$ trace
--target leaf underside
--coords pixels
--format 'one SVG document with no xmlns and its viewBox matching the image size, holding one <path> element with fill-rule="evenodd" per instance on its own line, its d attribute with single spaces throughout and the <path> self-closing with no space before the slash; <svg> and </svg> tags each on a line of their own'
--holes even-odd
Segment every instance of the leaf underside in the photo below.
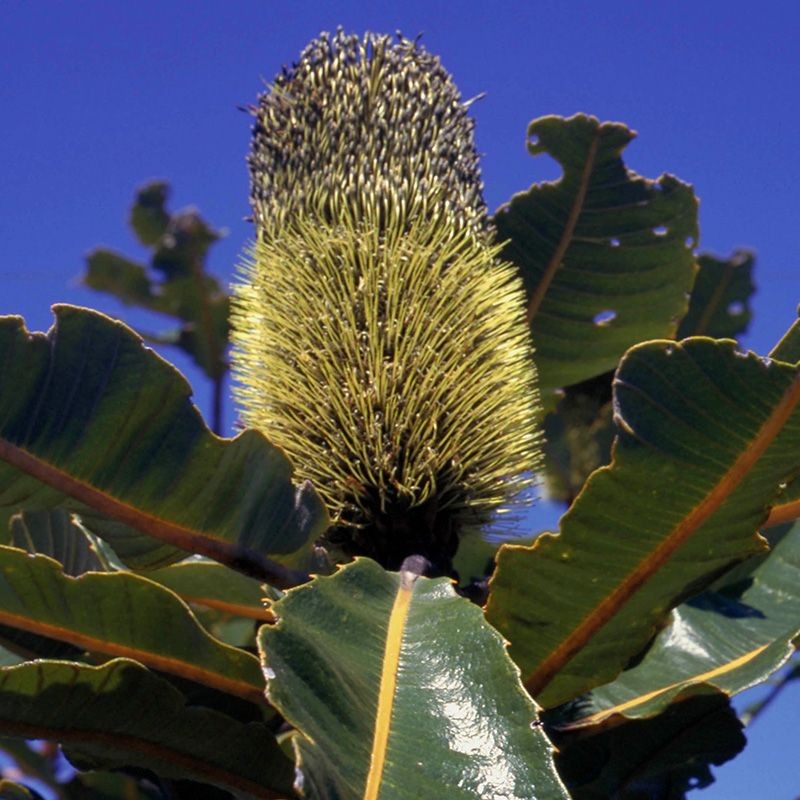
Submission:
<svg viewBox="0 0 800 800">
<path fill-rule="evenodd" d="M 546 403 L 556 389 L 583 381 L 613 369 L 626 349 L 645 340 L 672 336 L 686 308 L 695 273 L 693 250 L 698 236 L 697 201 L 690 186 L 667 174 L 654 181 L 640 177 L 626 168 L 620 156 L 635 134 L 619 123 L 599 123 L 595 117 L 576 115 L 568 119 L 550 116 L 533 121 L 528 129 L 530 154 L 549 153 L 563 168 L 563 177 L 558 182 L 537 184 L 515 197 L 494 216 L 498 242 L 506 242 L 501 255 L 519 266 L 527 290 L 529 315 L 541 392 Z"/>
<path fill-rule="evenodd" d="M 589 714 L 582 722 L 593 724 L 613 714 L 642 717 L 660 713 L 675 696 L 693 691 L 704 691 L 708 684 L 731 696 L 764 681 L 794 654 L 794 643 L 800 635 L 800 524 L 797 524 L 776 543 L 768 555 L 744 563 L 719 580 L 708 590 L 674 609 L 667 627 L 659 633 L 642 661 L 622 674 L 612 683 L 594 690 L 590 696 Z"/>
<path fill-rule="evenodd" d="M 219 379 L 227 369 L 225 358 L 228 336 L 229 299 L 217 280 L 206 271 L 205 264 L 209 248 L 222 235 L 207 224 L 194 208 L 171 213 L 165 209 L 170 190 L 167 183 L 153 180 L 139 190 L 131 213 L 130 224 L 141 243 L 152 251 L 149 268 L 107 248 L 97 248 L 88 255 L 83 284 L 94 290 L 109 293 L 126 305 L 133 305 L 176 318 L 180 326 L 164 334 L 145 336 L 150 341 L 178 346 L 190 356 L 210 379 Z"/>
<path fill-rule="evenodd" d="M 257 723 L 241 724 L 215 711 L 187 706 L 180 692 L 133 661 L 119 658 L 97 667 L 62 661 L 40 661 L 0 670 L 0 735 L 61 741 L 70 760 L 82 769 L 137 767 L 149 769 L 164 777 L 189 778 L 223 787 L 248 800 L 291 797 L 292 765 L 267 729 Z"/>
<path fill-rule="evenodd" d="M 699 335 L 721 338 L 736 338 L 746 331 L 752 316 L 750 301 L 755 289 L 752 278 L 755 258 L 751 252 L 738 250 L 725 260 L 705 253 L 697 258 L 698 270 L 686 315 L 679 326 L 677 338 Z"/>
<path fill-rule="evenodd" d="M 64 576 L 57 561 L 42 555 L 32 556 L 21 550 L 0 546 L 0 623 L 70 644 L 86 651 L 133 658 L 153 668 L 200 682 L 256 702 L 262 698 L 263 681 L 256 659 L 250 654 L 217 641 L 202 628 L 188 607 L 172 592 L 147 579 L 127 572 L 88 573 L 78 578 Z"/>
<path fill-rule="evenodd" d="M 618 437 L 611 466 L 595 472 L 562 522 L 560 536 L 542 535 L 531 547 L 505 546 L 500 550 L 487 609 L 488 618 L 511 642 L 511 654 L 520 666 L 526 686 L 544 707 L 554 706 L 614 678 L 649 641 L 673 606 L 712 581 L 720 572 L 766 547 L 756 531 L 780 493 L 780 485 L 799 472 L 800 416 L 795 410 L 800 397 L 800 369 L 736 352 L 733 343 L 698 338 L 677 342 L 651 342 L 632 349 L 622 362 L 615 380 L 615 421 Z"/>
<path fill-rule="evenodd" d="M 548 497 L 571 505 L 592 471 L 610 462 L 613 438 L 612 407 L 612 390 L 613 372 L 610 371 L 565 388 L 555 407 L 545 417 L 544 475 Z M 751 316 L 750 301 L 755 288 L 751 280 L 755 260 L 752 253 L 740 250 L 725 260 L 706 253 L 697 258 L 698 271 L 690 296 L 688 310 L 678 329 L 678 339 L 700 334 L 716 338 L 734 338 L 746 331 Z M 800 360 L 800 356 L 794 359 L 777 356 L 780 360 L 791 361 Z"/>
<path fill-rule="evenodd" d="M 27 333 L 20 317 L 0 318 L 0 532 L 7 526 L 9 517 L 21 510 L 62 507 L 79 513 L 89 529 L 110 541 L 122 558 L 138 568 L 159 566 L 178 560 L 187 552 L 199 552 L 266 580 L 290 583 L 295 579 L 266 555 L 285 558 L 305 548 L 327 525 L 326 513 L 317 495 L 307 484 L 297 489 L 290 481 L 291 467 L 284 455 L 252 430 L 228 441 L 212 435 L 191 403 L 189 386 L 179 373 L 146 348 L 130 329 L 98 313 L 67 306 L 55 307 L 56 323 L 47 335 Z"/>
</svg>

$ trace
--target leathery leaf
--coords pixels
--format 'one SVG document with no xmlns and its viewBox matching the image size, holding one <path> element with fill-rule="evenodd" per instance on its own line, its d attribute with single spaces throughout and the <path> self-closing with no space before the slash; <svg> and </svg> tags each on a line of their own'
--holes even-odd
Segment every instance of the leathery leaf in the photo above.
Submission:
<svg viewBox="0 0 800 800">
<path fill-rule="evenodd" d="M 266 607 L 264 590 L 257 581 L 211 561 L 197 559 L 184 562 L 146 573 L 148 578 L 172 590 L 188 603 L 215 609 L 229 615 L 268 621 L 273 620 L 273 613 Z"/>
<path fill-rule="evenodd" d="M 580 114 L 567 119 L 550 115 L 533 121 L 528 130 L 530 154 L 549 153 L 563 167 L 563 176 L 558 182 L 536 184 L 499 209 L 494 218 L 498 242 L 506 242 L 501 255 L 519 266 L 527 291 L 527 313 L 535 346 L 540 389 L 546 404 L 555 389 L 583 381 L 614 368 L 627 348 L 641 341 L 673 335 L 686 308 L 695 273 L 693 250 L 698 235 L 697 201 L 690 186 L 667 174 L 655 180 L 646 179 L 627 169 L 620 155 L 636 134 L 625 126 Z"/>
<path fill-rule="evenodd" d="M 98 667 L 63 661 L 38 661 L 0 670 L 0 735 L 61 741 L 70 760 L 87 769 L 123 767 L 142 767 L 165 777 L 187 778 L 224 787 L 243 800 L 291 798 L 292 763 L 284 755 L 272 734 L 261 723 L 241 723 L 215 711 L 186 705 L 184 696 L 168 683 L 135 662 L 117 658 Z"/>
<path fill-rule="evenodd" d="M 756 558 L 752 568 L 747 561 L 704 592 L 674 609 L 667 627 L 660 632 L 640 663 L 624 672 L 613 682 L 593 691 L 579 725 L 596 724 L 615 714 L 638 718 L 660 713 L 677 695 L 704 690 L 709 684 L 730 696 L 761 682 L 782 666 L 795 652 L 794 643 L 800 636 L 800 522 L 774 545 L 769 555 Z"/>
<path fill-rule="evenodd" d="M 16 548 L 0 547 L 0 624 L 61 641 L 91 652 L 133 658 L 147 665 L 256 702 L 262 698 L 263 682 L 255 656 L 216 640 L 203 629 L 185 603 L 171 591 L 145 578 L 129 573 L 87 573 L 77 578 L 65 575 L 56 561 L 44 555 L 32 556 Z"/>
<path fill-rule="evenodd" d="M 279 623 L 261 628 L 259 640 L 270 699 L 301 733 L 295 740 L 303 794 L 309 797 L 396 800 L 424 797 L 471 798 L 563 798 L 567 796 L 553 768 L 550 744 L 535 723 L 537 710 L 520 685 L 518 671 L 507 656 L 501 636 L 485 623 L 479 608 L 456 595 L 449 580 L 418 577 L 406 564 L 400 573 L 387 572 L 370 560 L 360 559 L 334 574 L 288 592 L 273 608 Z"/>
<path fill-rule="evenodd" d="M 800 471 L 800 368 L 736 351 L 733 342 L 696 338 L 681 342 L 650 342 L 634 348 L 624 357 L 614 381 L 616 440 L 612 464 L 595 472 L 561 523 L 561 535 L 543 535 L 530 547 L 503 546 L 499 553 L 487 609 L 488 619 L 511 641 L 511 654 L 520 666 L 527 689 L 548 708 L 613 679 L 649 641 L 674 605 L 701 589 L 733 564 L 765 549 L 766 543 L 757 532 L 785 483 Z"/>
<path fill-rule="evenodd" d="M 295 584 L 299 578 L 267 555 L 285 559 L 308 545 L 328 523 L 322 503 L 308 484 L 296 488 L 291 482 L 291 466 L 283 453 L 250 430 L 231 440 L 219 439 L 208 430 L 190 399 L 190 387 L 182 376 L 143 344 L 129 328 L 98 313 L 68 306 L 55 306 L 56 324 L 47 334 L 28 334 L 20 317 L 0 318 L 0 531 L 6 527 L 9 516 L 26 509 L 62 507 L 78 512 L 91 530 L 107 539 L 136 567 L 151 567 L 177 560 L 187 552 L 198 552 L 277 585 Z"/>
</svg>

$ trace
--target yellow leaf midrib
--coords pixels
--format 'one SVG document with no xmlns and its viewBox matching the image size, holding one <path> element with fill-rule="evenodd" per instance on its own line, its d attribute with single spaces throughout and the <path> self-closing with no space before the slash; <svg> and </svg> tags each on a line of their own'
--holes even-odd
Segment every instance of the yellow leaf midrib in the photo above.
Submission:
<svg viewBox="0 0 800 800">
<path fill-rule="evenodd" d="M 391 726 L 397 682 L 397 678 L 404 633 L 413 592 L 413 587 L 418 575 L 403 570 L 400 574 L 400 581 L 389 618 L 383 657 L 369 769 L 364 789 L 363 800 L 377 800 L 381 789 Z"/>
<path fill-rule="evenodd" d="M 564 730 L 600 724 L 615 714 L 622 714 L 646 703 L 673 690 L 686 688 L 710 681 L 714 679 L 727 674 L 749 663 L 762 653 L 770 646 L 768 642 L 719 666 L 695 675 L 688 676 L 683 679 L 642 694 L 621 703 L 603 709 L 574 723 L 564 726 Z"/>
</svg>

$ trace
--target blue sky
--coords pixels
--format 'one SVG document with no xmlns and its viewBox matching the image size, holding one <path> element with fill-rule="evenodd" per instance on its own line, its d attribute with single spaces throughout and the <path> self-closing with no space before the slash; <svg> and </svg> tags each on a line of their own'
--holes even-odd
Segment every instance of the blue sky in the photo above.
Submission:
<svg viewBox="0 0 800 800">
<path fill-rule="evenodd" d="M 250 121 L 236 106 L 252 102 L 264 84 L 318 32 L 342 25 L 348 30 L 423 33 L 423 44 L 440 56 L 467 98 L 487 92 L 473 107 L 489 207 L 493 209 L 536 180 L 555 178 L 558 171 L 544 159 L 531 159 L 524 146 L 526 124 L 538 115 L 583 112 L 626 123 L 640 133 L 625 156 L 629 167 L 651 178 L 668 171 L 693 184 L 701 200 L 701 250 L 724 254 L 743 244 L 757 250 L 755 318 L 744 344 L 765 354 L 791 323 L 800 297 L 800 238 L 797 234 L 800 176 L 798 81 L 800 77 L 800 7 L 791 2 L 553 2 L 453 3 L 413 0 L 402 3 L 235 2 L 3 0 L 0 10 L 0 104 L 3 116 L 0 170 L 0 314 L 21 313 L 33 330 L 50 326 L 50 304 L 61 301 L 91 306 L 131 319 L 129 311 L 76 285 L 86 251 L 99 243 L 142 256 L 125 222 L 134 190 L 148 178 L 161 177 L 173 183 L 173 207 L 193 205 L 229 235 L 212 250 L 211 268 L 225 283 L 248 236 L 246 156 Z M 800 690 L 796 689 L 754 726 L 750 751 L 718 772 L 719 782 L 701 795 L 707 798 L 793 797 L 800 794 L 800 777 L 793 762 Z M 206 390 L 198 383 L 198 403 L 206 408 Z M 166 354 L 184 369 L 187 362 Z"/>
</svg>

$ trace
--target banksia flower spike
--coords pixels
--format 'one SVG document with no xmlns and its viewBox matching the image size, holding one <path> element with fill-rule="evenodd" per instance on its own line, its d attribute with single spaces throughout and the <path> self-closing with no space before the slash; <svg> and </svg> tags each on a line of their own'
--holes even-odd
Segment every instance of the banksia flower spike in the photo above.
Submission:
<svg viewBox="0 0 800 800">
<path fill-rule="evenodd" d="M 388 36 L 347 36 L 340 30 L 332 37 L 324 34 L 310 43 L 292 69 L 285 68 L 259 100 L 250 159 L 251 198 L 256 224 L 261 235 L 281 228 L 285 219 L 311 212 L 336 225 L 352 215 L 361 220 L 385 213 L 410 217 L 436 204 L 445 207 L 458 221 L 486 234 L 489 229 L 473 135 L 474 121 L 468 117 L 452 79 L 437 60 L 414 42 L 400 38 L 393 44 Z"/>
<path fill-rule="evenodd" d="M 256 240 L 243 266 L 234 304 L 233 327 L 235 389 L 244 420 L 286 450 L 301 478 L 310 478 L 328 505 L 335 522 L 326 542 L 348 555 L 370 555 L 389 568 L 397 568 L 408 555 L 421 554 L 447 573 L 460 535 L 478 529 L 511 507 L 538 465 L 537 393 L 521 283 L 513 267 L 499 260 L 486 213 L 470 119 L 449 74 L 417 42 L 367 34 L 363 39 L 339 33 L 319 36 L 259 100 L 250 160 Z"/>
</svg>

